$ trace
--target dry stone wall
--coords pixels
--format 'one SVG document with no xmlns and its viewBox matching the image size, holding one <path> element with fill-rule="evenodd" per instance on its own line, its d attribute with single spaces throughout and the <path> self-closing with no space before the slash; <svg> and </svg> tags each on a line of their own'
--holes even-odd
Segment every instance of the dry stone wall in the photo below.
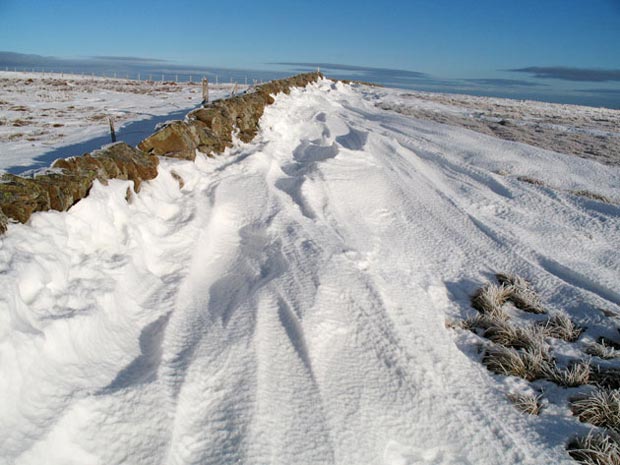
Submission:
<svg viewBox="0 0 620 465">
<path fill-rule="evenodd" d="M 50 170 L 29 177 L 6 174 L 0 176 L 0 233 L 4 233 L 10 220 L 26 223 L 33 213 L 48 210 L 65 211 L 88 194 L 95 180 L 105 184 L 111 179 L 132 180 L 135 192 L 139 191 L 141 182 L 157 177 L 158 156 L 163 156 L 194 160 L 197 151 L 210 155 L 220 153 L 232 145 L 233 131 L 237 131 L 238 137 L 245 142 L 252 140 L 258 131 L 259 121 L 265 106 L 274 102 L 273 95 L 283 92 L 288 94 L 293 87 L 303 87 L 322 78 L 321 73 L 306 73 L 282 80 L 273 81 L 257 87 L 254 92 L 214 102 L 189 113 L 184 121 L 174 121 L 144 140 L 135 148 L 121 142 L 107 146 L 90 154 L 55 161 Z"/>
</svg>

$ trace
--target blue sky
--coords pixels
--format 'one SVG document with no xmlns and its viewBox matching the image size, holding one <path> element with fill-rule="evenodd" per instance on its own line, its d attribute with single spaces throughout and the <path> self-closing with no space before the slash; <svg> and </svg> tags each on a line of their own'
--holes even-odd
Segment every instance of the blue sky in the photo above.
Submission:
<svg viewBox="0 0 620 465">
<path fill-rule="evenodd" d="M 108 1 L 44 0 L 0 0 L 0 50 L 60 57 L 125 56 L 163 59 L 189 65 L 260 69 L 269 69 L 269 63 L 329 63 L 416 71 L 438 79 L 469 79 L 470 85 L 494 84 L 508 87 L 528 80 L 558 92 L 595 88 L 601 91 L 620 88 L 620 78 L 612 73 L 607 80 L 567 80 L 575 73 L 554 74 L 558 67 L 613 71 L 620 70 L 620 0 L 431 0 L 365 1 L 281 0 L 218 2 L 206 0 L 112 0 Z"/>
</svg>

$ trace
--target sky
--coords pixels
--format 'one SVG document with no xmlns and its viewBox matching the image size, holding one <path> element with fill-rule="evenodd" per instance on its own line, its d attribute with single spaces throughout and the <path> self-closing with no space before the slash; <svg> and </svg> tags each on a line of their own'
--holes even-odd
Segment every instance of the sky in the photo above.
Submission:
<svg viewBox="0 0 620 465">
<path fill-rule="evenodd" d="M 106 0 L 0 0 L 0 50 L 29 54 L 78 59 L 94 57 L 129 57 L 165 60 L 170 63 L 198 66 L 255 69 L 279 69 L 274 63 L 301 63 L 302 69 L 315 64 L 337 65 L 339 72 L 350 71 L 341 66 L 415 72 L 425 76 L 428 86 L 432 80 L 452 87 L 456 79 L 463 88 L 497 88 L 544 93 L 607 92 L 620 93 L 620 0 L 407 0 L 385 1 L 263 0 L 226 2 L 205 0 Z"/>
</svg>

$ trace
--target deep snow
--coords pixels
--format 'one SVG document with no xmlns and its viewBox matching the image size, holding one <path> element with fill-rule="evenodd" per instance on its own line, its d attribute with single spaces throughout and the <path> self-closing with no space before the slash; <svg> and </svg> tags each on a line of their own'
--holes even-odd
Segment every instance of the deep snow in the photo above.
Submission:
<svg viewBox="0 0 620 465">
<path fill-rule="evenodd" d="M 569 190 L 587 189 L 620 201 L 620 168 L 501 140 L 462 129 L 413 119 L 377 108 L 378 91 L 326 81 L 278 97 L 265 111 L 257 138 L 213 160 L 199 154 L 195 162 L 162 159 L 160 174 L 127 203 L 125 181 L 95 186 L 90 196 L 65 213 L 37 213 L 27 225 L 12 225 L 0 241 L 0 463 L 41 464 L 412 464 L 454 465 L 574 463 L 564 450 L 568 435 L 582 427 L 560 407 L 536 418 L 522 415 L 505 399 L 507 381 L 491 374 L 479 363 L 472 345 L 445 325 L 446 320 L 470 314 L 469 295 L 496 271 L 516 272 L 534 281 L 548 304 L 586 319 L 590 307 L 620 313 L 620 207 L 572 195 Z M 517 175 L 543 180 L 547 187 L 523 183 Z M 182 189 L 172 173 L 184 179 Z"/>
</svg>

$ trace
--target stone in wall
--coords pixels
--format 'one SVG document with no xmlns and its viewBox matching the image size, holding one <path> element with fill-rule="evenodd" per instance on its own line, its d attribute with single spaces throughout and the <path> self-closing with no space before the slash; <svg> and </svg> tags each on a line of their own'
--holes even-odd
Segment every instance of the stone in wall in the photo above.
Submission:
<svg viewBox="0 0 620 465">
<path fill-rule="evenodd" d="M 139 190 L 142 181 L 157 177 L 158 158 L 154 156 L 146 154 L 121 142 L 83 156 L 57 160 L 52 166 L 52 170 L 29 177 L 24 177 L 7 174 L 0 177 L 0 209 L 2 215 L 25 224 L 34 212 L 51 210 L 66 211 L 77 202 L 87 196 L 95 179 L 105 184 L 111 179 L 133 180 L 135 192 Z"/>
</svg>

